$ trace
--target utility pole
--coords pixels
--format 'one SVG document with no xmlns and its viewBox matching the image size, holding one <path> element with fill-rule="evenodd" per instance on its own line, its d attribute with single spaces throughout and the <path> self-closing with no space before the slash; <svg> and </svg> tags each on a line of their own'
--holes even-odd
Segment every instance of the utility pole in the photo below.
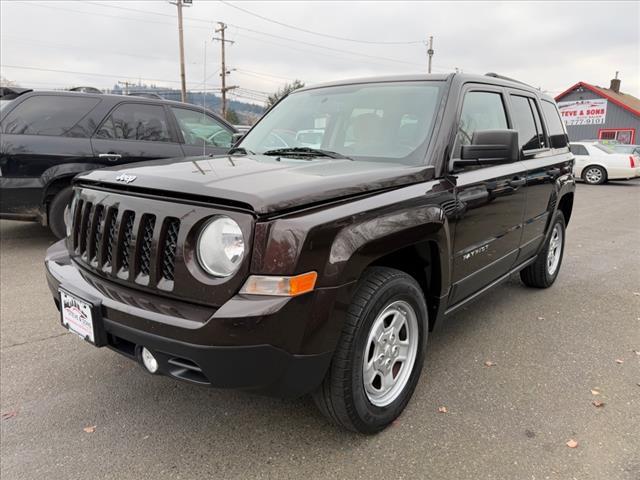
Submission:
<svg viewBox="0 0 640 480">
<path fill-rule="evenodd" d="M 432 71 L 432 58 L 434 53 L 433 46 L 433 36 L 429 36 L 428 44 L 428 48 L 427 52 L 428 56 L 428 73 L 430 74 Z"/>
<path fill-rule="evenodd" d="M 183 6 L 190 6 L 192 0 L 176 0 L 170 3 L 177 6 L 178 18 L 179 47 L 180 63 L 181 92 L 181 101 L 185 103 L 187 99 L 186 92 L 186 83 L 185 68 L 184 51 L 183 28 L 183 23 L 182 10 Z"/>
<path fill-rule="evenodd" d="M 136 85 L 135 82 L 121 81 L 116 82 L 120 85 L 124 86 L 125 91 L 125 95 L 128 95 L 129 93 L 129 88 L 130 86 L 134 86 Z"/>
<path fill-rule="evenodd" d="M 227 29 L 227 25 L 222 22 L 218 22 L 219 28 L 215 29 L 215 33 L 219 33 L 221 37 L 213 37 L 213 40 L 221 41 L 221 84 L 222 106 L 221 110 L 223 118 L 226 118 L 227 108 L 226 95 L 227 91 L 237 88 L 237 86 L 226 86 L 226 76 L 230 74 L 226 67 L 225 50 L 225 44 L 228 43 L 232 44 L 235 42 L 225 39 L 225 30 Z"/>
</svg>

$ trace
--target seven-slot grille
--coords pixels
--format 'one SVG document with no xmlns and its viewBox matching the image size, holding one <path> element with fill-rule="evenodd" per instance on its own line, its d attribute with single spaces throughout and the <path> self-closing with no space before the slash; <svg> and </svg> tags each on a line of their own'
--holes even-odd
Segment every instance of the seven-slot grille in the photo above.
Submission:
<svg viewBox="0 0 640 480">
<path fill-rule="evenodd" d="M 110 206 L 78 199 L 75 209 L 71 240 L 73 249 L 81 262 L 103 273 L 122 279 L 154 287 L 163 285 L 163 289 L 171 289 L 173 285 L 178 239 L 180 228 L 180 220 L 174 217 L 157 218 L 156 214 L 139 212 L 116 205 Z"/>
</svg>

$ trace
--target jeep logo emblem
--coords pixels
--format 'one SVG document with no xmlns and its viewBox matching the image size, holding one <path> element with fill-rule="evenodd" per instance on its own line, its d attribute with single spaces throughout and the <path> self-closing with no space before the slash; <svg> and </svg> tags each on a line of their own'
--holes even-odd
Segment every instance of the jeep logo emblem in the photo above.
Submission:
<svg viewBox="0 0 640 480">
<path fill-rule="evenodd" d="M 124 173 L 122 173 L 122 174 L 117 177 L 116 176 L 116 181 L 124 182 L 124 183 L 128 184 L 134 181 L 137 177 L 134 175 L 128 175 Z"/>
</svg>

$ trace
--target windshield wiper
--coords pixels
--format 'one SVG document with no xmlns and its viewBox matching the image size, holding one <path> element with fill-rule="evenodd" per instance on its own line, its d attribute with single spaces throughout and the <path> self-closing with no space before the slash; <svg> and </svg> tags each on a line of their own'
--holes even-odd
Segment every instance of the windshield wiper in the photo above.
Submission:
<svg viewBox="0 0 640 480">
<path fill-rule="evenodd" d="M 232 155 L 236 153 L 239 153 L 245 155 L 250 154 L 254 154 L 254 152 L 243 147 L 237 146 L 239 147 L 234 147 L 230 149 L 227 153 L 228 155 Z"/>
<path fill-rule="evenodd" d="M 307 147 L 289 147 L 283 148 L 269 150 L 263 153 L 263 155 L 276 156 L 280 155 L 285 156 L 317 157 L 326 157 L 334 159 L 345 159 L 352 160 L 351 158 L 337 152 Z"/>
</svg>

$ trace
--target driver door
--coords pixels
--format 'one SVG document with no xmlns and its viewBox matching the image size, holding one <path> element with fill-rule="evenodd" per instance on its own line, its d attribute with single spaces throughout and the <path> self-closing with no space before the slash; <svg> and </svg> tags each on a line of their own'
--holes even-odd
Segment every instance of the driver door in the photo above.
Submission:
<svg viewBox="0 0 640 480">
<path fill-rule="evenodd" d="M 206 112 L 199 110 L 172 106 L 170 109 L 175 117 L 178 131 L 183 140 L 181 144 L 185 156 L 218 155 L 225 154 L 232 147 L 233 141 L 233 132 L 230 127 L 226 125 Z"/>
</svg>

